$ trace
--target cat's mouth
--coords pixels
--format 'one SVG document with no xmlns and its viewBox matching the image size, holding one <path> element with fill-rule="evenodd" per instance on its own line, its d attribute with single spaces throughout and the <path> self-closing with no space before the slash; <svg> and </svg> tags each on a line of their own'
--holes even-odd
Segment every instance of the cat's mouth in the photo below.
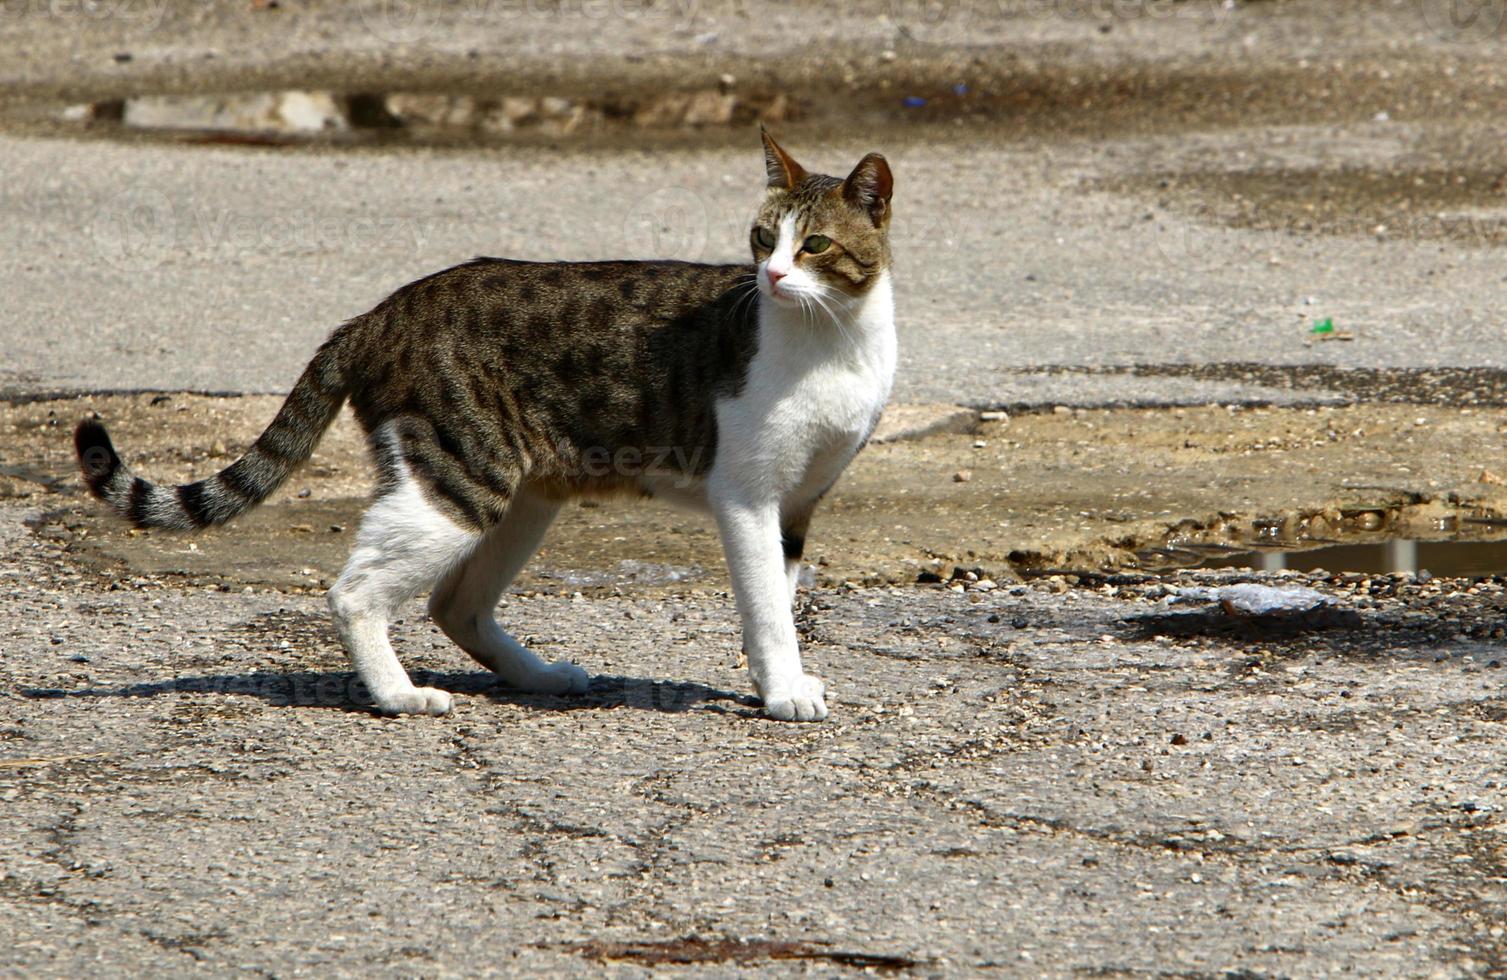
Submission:
<svg viewBox="0 0 1507 980">
<path fill-rule="evenodd" d="M 793 305 L 798 302 L 798 295 L 787 287 L 783 288 L 777 283 L 766 283 L 764 293 L 769 297 L 780 302 Z"/>
</svg>

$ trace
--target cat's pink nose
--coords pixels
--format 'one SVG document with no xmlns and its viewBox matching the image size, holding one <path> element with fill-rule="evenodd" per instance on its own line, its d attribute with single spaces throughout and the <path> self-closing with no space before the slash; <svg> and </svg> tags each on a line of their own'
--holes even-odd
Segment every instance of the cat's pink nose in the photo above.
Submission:
<svg viewBox="0 0 1507 980">
<path fill-rule="evenodd" d="M 783 271 L 770 267 L 766 267 L 766 271 L 771 287 L 777 286 L 779 282 L 788 275 L 788 271 Z"/>
</svg>

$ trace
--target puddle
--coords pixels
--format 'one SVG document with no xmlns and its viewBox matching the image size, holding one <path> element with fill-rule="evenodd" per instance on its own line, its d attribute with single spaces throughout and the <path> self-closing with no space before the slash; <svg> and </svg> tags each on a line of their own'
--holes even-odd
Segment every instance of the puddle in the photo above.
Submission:
<svg viewBox="0 0 1507 980">
<path fill-rule="evenodd" d="M 1373 574 L 1429 572 L 1433 576 L 1470 578 L 1507 574 L 1507 541 L 1411 540 L 1398 539 L 1374 544 L 1335 545 L 1308 549 L 1237 552 L 1207 559 L 1194 567 L 1203 568 L 1255 568 L 1269 571 L 1287 569 L 1307 572 L 1316 570 Z"/>
<path fill-rule="evenodd" d="M 1378 575 L 1402 573 L 1464 578 L 1507 575 L 1507 520 L 1453 515 L 1422 520 L 1409 515 L 1409 507 L 1395 510 L 1360 510 L 1289 519 L 1257 520 L 1230 535 L 1237 540 L 1229 542 L 1172 539 L 1163 547 L 1143 550 L 1136 556 L 1146 570 L 1241 568 Z M 1429 537 L 1407 537 L 1402 534 L 1417 533 L 1421 525 L 1437 533 Z"/>
</svg>

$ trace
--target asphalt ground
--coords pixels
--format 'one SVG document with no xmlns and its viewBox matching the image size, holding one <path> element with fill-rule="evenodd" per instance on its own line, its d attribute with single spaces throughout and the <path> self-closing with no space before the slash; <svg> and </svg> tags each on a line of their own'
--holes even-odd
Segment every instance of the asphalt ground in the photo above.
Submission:
<svg viewBox="0 0 1507 980">
<path fill-rule="evenodd" d="M 1130 560 L 1162 531 L 1215 535 L 1276 512 L 1301 525 L 1500 517 L 1503 6 L 1396 3 L 777 5 L 217 5 L 121 1 L 102 5 L 0 3 L 0 422 L 0 796 L 12 831 L 0 840 L 0 974 L 76 974 L 891 973 L 1047 976 L 1495 976 L 1507 972 L 1500 752 L 1503 581 L 1493 577 L 1146 571 Z M 580 136 L 235 146 L 56 121 L 61 105 L 148 93 L 313 88 L 350 92 L 485 91 L 644 99 L 668 89 L 726 85 L 787 94 L 797 107 L 778 133 L 803 163 L 839 172 L 872 148 L 888 154 L 897 179 L 895 234 L 903 361 L 896 402 L 1009 409 L 1013 418 L 874 447 L 833 502 L 832 529 L 799 616 L 808 663 L 832 685 L 828 723 L 797 727 L 761 720 L 739 665 L 737 624 L 706 535 L 685 526 L 686 560 L 662 545 L 668 516 L 582 509 L 499 616 L 546 655 L 573 658 L 596 677 L 580 700 L 521 697 L 491 683 L 413 608 L 394 638 L 415 675 L 458 695 L 448 719 L 379 719 L 364 708 L 324 612 L 319 583 L 362 493 L 340 431 L 297 488 L 236 539 L 131 538 L 81 500 L 65 460 L 68 417 L 91 404 L 126 419 L 156 473 L 207 468 L 256 433 L 249 395 L 284 392 L 324 333 L 405 281 L 473 256 L 738 258 L 762 173 L 752 127 L 663 132 L 622 126 Z M 1174 600 L 1178 589 L 1236 581 L 1317 588 L 1333 606 L 1269 624 Z M 1006 576 L 1071 555 L 1073 541 L 1082 574 Z M 654 539 L 653 562 L 623 573 L 633 542 Z"/>
</svg>

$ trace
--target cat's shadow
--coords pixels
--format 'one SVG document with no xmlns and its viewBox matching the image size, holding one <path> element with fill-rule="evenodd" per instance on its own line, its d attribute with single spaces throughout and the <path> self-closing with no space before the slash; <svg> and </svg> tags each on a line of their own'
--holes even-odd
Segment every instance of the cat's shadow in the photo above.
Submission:
<svg viewBox="0 0 1507 980">
<path fill-rule="evenodd" d="M 593 676 L 588 691 L 581 695 L 555 696 L 523 693 L 509 688 L 494 675 L 484 671 L 439 672 L 418 670 L 410 672 L 415 685 L 434 687 L 460 695 L 483 696 L 495 702 L 554 712 L 627 708 L 677 714 L 697 709 L 739 714 L 755 714 L 761 702 L 750 696 L 697 683 L 608 675 Z M 146 698 L 183 693 L 255 696 L 275 707 L 325 708 L 361 713 L 376 713 L 363 685 L 352 672 L 293 671 L 289 672 L 257 671 L 249 673 L 191 676 L 117 687 L 53 688 L 22 688 L 20 695 L 32 699 L 111 698 Z"/>
</svg>

